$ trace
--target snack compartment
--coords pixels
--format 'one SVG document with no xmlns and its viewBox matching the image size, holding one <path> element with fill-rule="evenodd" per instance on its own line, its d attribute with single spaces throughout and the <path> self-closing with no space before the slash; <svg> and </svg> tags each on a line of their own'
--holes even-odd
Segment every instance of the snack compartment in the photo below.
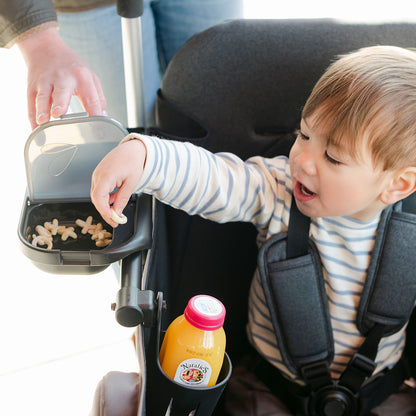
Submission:
<svg viewBox="0 0 416 416">
<path fill-rule="evenodd" d="M 150 197 L 133 195 L 123 212 L 128 219 L 127 223 L 114 229 L 105 222 L 90 201 L 64 202 L 51 202 L 33 203 L 27 198 L 23 208 L 18 233 L 23 252 L 38 268 L 51 273 L 60 274 L 87 274 L 100 272 L 110 264 L 120 260 L 135 251 L 147 248 L 150 244 L 149 238 L 145 236 L 150 226 L 150 212 L 151 202 Z M 72 227 L 77 238 L 69 237 L 64 241 L 61 234 L 52 235 L 52 248 L 41 244 L 33 245 L 34 236 L 38 236 L 37 225 L 45 228 L 45 222 L 50 224 L 57 220 L 57 226 Z M 98 237 L 93 240 L 93 236 L 101 232 L 108 238 L 108 234 L 111 233 L 111 242 L 103 246 L 97 246 Z M 93 228 L 82 234 L 83 227 L 77 219 L 85 223 L 88 217 L 92 217 L 92 224 L 94 228 L 100 223 L 100 229 Z"/>
</svg>

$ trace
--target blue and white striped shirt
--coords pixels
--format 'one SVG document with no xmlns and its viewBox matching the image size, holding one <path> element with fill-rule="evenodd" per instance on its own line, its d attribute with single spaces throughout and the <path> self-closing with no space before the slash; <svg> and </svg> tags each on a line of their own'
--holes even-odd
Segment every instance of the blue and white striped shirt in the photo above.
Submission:
<svg viewBox="0 0 416 416">
<path fill-rule="evenodd" d="M 293 187 L 287 158 L 282 156 L 271 159 L 253 157 L 244 162 L 231 153 L 214 154 L 188 143 L 181 143 L 140 136 L 147 148 L 146 166 L 136 192 L 150 193 L 165 203 L 193 215 L 198 215 L 217 222 L 245 221 L 253 223 L 258 229 L 257 243 L 260 247 L 268 238 L 277 233 L 287 231 Z M 364 341 L 355 324 L 357 309 L 365 280 L 380 215 L 368 222 L 362 222 L 346 217 L 312 218 L 310 235 L 317 247 L 321 257 L 335 345 L 335 357 L 330 369 L 333 378 L 338 378 L 353 355 Z M 271 363 L 292 379 L 298 381 L 283 363 L 259 276 L 257 269 L 251 285 L 249 299 L 248 336 L 255 348 Z M 382 339 L 376 360 L 378 366 L 376 371 L 393 366 L 399 359 L 404 348 L 405 338 L 404 329 L 393 335 Z"/>
</svg>

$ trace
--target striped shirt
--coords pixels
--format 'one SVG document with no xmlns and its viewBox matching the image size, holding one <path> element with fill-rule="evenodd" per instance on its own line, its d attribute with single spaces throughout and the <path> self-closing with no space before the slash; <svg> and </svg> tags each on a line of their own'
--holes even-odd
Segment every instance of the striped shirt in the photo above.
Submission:
<svg viewBox="0 0 416 416">
<path fill-rule="evenodd" d="M 281 156 L 270 159 L 255 156 L 244 162 L 235 155 L 228 153 L 213 154 L 189 143 L 182 143 L 141 136 L 148 150 L 146 164 L 137 191 L 151 194 L 168 205 L 220 223 L 237 221 L 252 222 L 258 229 L 257 243 L 259 247 L 274 234 L 287 231 L 293 187 L 287 157 Z M 364 339 L 360 334 L 355 323 L 358 306 L 366 277 L 380 216 L 379 214 L 369 222 L 363 222 L 347 217 L 311 218 L 310 236 L 318 248 L 322 264 L 334 340 L 335 354 L 330 369 L 333 378 L 337 380 L 352 356 L 357 351 Z M 299 381 L 284 364 L 279 349 L 279 342 L 276 338 L 258 271 L 256 270 L 251 286 L 249 297 L 248 337 L 253 345 L 267 360 L 292 379 Z M 405 336 L 403 329 L 397 333 L 382 339 L 376 359 L 377 371 L 394 365 L 399 359 L 404 348 Z"/>
</svg>

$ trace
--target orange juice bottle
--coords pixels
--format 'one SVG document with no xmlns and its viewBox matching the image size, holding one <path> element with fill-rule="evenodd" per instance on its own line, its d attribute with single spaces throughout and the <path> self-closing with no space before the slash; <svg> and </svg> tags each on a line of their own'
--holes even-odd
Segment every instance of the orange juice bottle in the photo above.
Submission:
<svg viewBox="0 0 416 416">
<path fill-rule="evenodd" d="M 187 386 L 204 387 L 215 385 L 222 366 L 225 351 L 226 337 L 222 327 L 225 319 L 225 307 L 220 301 L 213 297 L 206 295 L 197 295 L 190 299 L 183 314 L 174 320 L 167 329 L 159 355 L 160 364 L 167 376 L 179 383 Z"/>
</svg>

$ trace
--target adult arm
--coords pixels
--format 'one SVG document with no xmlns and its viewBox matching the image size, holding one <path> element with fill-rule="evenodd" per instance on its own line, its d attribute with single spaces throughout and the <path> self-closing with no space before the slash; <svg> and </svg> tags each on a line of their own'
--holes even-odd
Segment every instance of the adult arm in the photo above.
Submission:
<svg viewBox="0 0 416 416">
<path fill-rule="evenodd" d="M 8 48 L 12 46 L 19 40 L 30 35 L 35 32 L 46 27 L 57 27 L 57 18 L 54 6 L 51 0 L 5 0 L 0 3 L 0 47 Z"/>
<path fill-rule="evenodd" d="M 104 115 L 106 108 L 106 102 L 99 79 L 96 75 L 76 53 L 63 42 L 56 28 L 52 27 L 39 31 L 17 43 L 28 68 L 28 87 L 27 91 L 28 115 L 32 128 L 49 120 L 51 116 L 57 118 L 67 112 L 72 96 L 77 96 L 89 115 Z"/>
<path fill-rule="evenodd" d="M 10 2 L 3 2 L 0 6 L 0 28 L 3 41 L 7 47 L 16 42 L 28 67 L 27 93 L 28 115 L 32 129 L 49 120 L 51 116 L 57 118 L 67 112 L 72 96 L 77 96 L 89 115 L 105 115 L 106 103 L 100 81 L 96 75 L 77 54 L 64 43 L 59 34 L 56 22 L 56 12 L 50 0 L 14 0 Z"/>
</svg>

